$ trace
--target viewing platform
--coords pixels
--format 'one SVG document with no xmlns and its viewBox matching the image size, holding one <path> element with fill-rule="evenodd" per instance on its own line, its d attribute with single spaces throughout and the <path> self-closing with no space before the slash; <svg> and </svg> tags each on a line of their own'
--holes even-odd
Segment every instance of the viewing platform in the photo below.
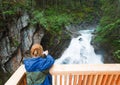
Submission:
<svg viewBox="0 0 120 85">
<path fill-rule="evenodd" d="M 120 64 L 63 64 L 65 65 L 61 64 L 63 65 L 53 65 L 53 66 L 50 70 L 50 74 L 51 74 L 53 79 L 52 81 L 52 85 L 120 85 Z M 5 84 L 6 85 L 26 85 L 26 71 L 24 67 L 24 65 L 21 65 L 9 79 Z"/>
</svg>

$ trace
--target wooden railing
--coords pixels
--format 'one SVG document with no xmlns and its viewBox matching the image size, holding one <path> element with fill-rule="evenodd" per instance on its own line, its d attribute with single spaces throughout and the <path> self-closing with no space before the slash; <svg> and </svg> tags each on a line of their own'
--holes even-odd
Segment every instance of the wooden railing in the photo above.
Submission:
<svg viewBox="0 0 120 85">
<path fill-rule="evenodd" d="M 91 64 L 88 64 L 84 65 L 54 65 L 50 70 L 51 75 L 52 73 L 53 81 L 53 85 L 120 85 L 120 64 L 104 64 L 96 65 L 98 64 L 89 65 Z"/>
<path fill-rule="evenodd" d="M 83 64 L 81 65 L 55 65 L 50 69 L 50 73 L 51 73 L 53 79 L 52 83 L 54 83 L 51 85 L 120 85 L 120 64 L 87 64 L 83 65 Z M 26 85 L 26 79 L 25 75 L 26 76 L 25 72 L 24 65 L 20 66 L 19 68 L 5 84 L 6 85 Z"/>
<path fill-rule="evenodd" d="M 21 65 L 15 72 L 8 80 L 5 84 L 6 85 L 26 85 L 26 71 L 24 67 L 24 65 Z"/>
</svg>

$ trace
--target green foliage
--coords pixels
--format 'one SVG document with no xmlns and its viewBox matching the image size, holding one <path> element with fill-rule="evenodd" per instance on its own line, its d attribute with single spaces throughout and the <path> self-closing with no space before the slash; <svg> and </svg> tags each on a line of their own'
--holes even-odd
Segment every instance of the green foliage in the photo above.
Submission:
<svg viewBox="0 0 120 85">
<path fill-rule="evenodd" d="M 0 84 L 2 85 L 2 80 L 0 78 Z"/>
<path fill-rule="evenodd" d="M 8 11 L 4 11 L 3 14 L 6 14 L 11 15 L 15 14 L 15 12 L 11 10 L 6 10 Z"/>
<path fill-rule="evenodd" d="M 114 56 L 120 60 L 120 52 L 119 54 L 120 48 L 120 6 L 119 8 L 120 2 L 117 0 L 101 0 L 101 1 L 103 4 L 102 8 L 103 14 L 102 18 L 99 25 L 96 30 L 97 35 L 95 39 L 96 42 L 101 42 L 103 44 L 107 43 L 107 45 L 111 46 L 108 48 L 112 48 Z"/>
<path fill-rule="evenodd" d="M 71 22 L 81 22 L 85 20 L 92 21 L 94 18 L 93 13 L 97 13 L 96 10 L 95 6 L 97 2 L 97 5 L 99 5 L 98 1 L 90 0 L 89 3 L 85 3 L 88 1 L 75 0 L 71 0 L 68 2 L 67 0 L 61 1 L 62 0 L 57 1 L 51 0 L 40 0 L 42 1 L 36 0 L 21 0 L 17 1 L 15 0 L 11 0 L 11 2 L 4 0 L 5 1 L 1 1 L 0 7 L 0 11 L 2 12 L 0 16 L 2 16 L 2 18 L 4 18 L 3 15 L 8 18 L 7 21 L 8 23 L 12 19 L 17 17 L 18 19 L 19 15 L 17 14 L 21 14 L 23 11 L 27 11 L 31 16 L 31 14 L 33 15 L 31 24 L 36 24 L 37 22 L 43 25 L 46 29 L 53 28 L 53 30 L 57 30 L 56 31 L 62 27 L 59 26 L 62 26 L 66 24 L 68 24 L 69 20 Z M 40 11 L 38 10 L 41 9 Z M 93 5 L 90 5 L 91 4 Z M 54 19 L 51 19 L 52 18 Z M 50 20 L 52 21 L 49 21 Z M 54 25 L 51 25 L 52 24 Z"/>
<path fill-rule="evenodd" d="M 69 15 L 65 13 L 57 13 L 57 11 L 51 10 L 39 11 L 37 10 L 33 12 L 33 19 L 31 21 L 32 24 L 37 24 L 38 23 L 42 25 L 45 29 L 52 32 L 53 33 L 60 33 L 60 31 L 61 31 L 63 26 L 69 24 L 69 23 L 71 20 L 69 19 L 71 19 Z"/>
<path fill-rule="evenodd" d="M 9 15 L 13 15 L 17 13 L 17 11 L 20 11 L 18 9 L 23 7 L 24 6 L 20 3 L 19 2 L 17 3 L 13 1 L 10 2 L 6 1 L 2 1 L 1 4 L 0 10 L 3 12 L 1 13 L 8 16 Z"/>
<path fill-rule="evenodd" d="M 119 18 L 117 21 L 110 23 L 109 24 L 104 26 L 100 26 L 97 28 L 97 32 L 103 36 L 104 37 L 108 35 L 112 32 L 114 32 L 112 31 L 119 28 L 120 20 Z M 103 22 L 103 24 L 104 24 L 104 23 Z"/>
<path fill-rule="evenodd" d="M 61 0 L 58 1 L 56 0 L 56 2 L 52 0 L 43 0 L 45 1 L 41 0 L 42 1 L 36 0 L 37 7 L 36 7 L 34 11 L 31 12 L 31 18 L 30 22 L 32 25 L 36 24 L 40 24 L 44 28 L 50 32 L 53 36 L 51 39 L 52 42 L 52 38 L 54 38 L 57 34 L 60 37 L 61 34 L 64 29 L 65 24 L 66 25 L 69 25 L 71 23 L 78 24 L 78 23 L 86 21 L 89 22 L 93 21 L 98 15 L 99 10 L 98 12 L 97 8 L 98 10 L 98 7 L 96 7 L 101 4 L 97 3 L 97 6 L 96 6 L 96 2 L 94 5 L 94 0 L 89 0 L 90 4 L 89 5 L 87 1 L 82 2 L 84 1 L 74 0 L 70 0 L 68 3 L 68 0 L 61 1 Z"/>
<path fill-rule="evenodd" d="M 114 52 L 114 56 L 116 56 L 119 60 L 120 58 L 120 50 L 118 50 Z"/>
<path fill-rule="evenodd" d="M 119 20 L 115 22 L 107 25 L 104 27 L 99 27 L 101 26 L 97 27 L 97 31 L 96 29 L 97 33 L 97 35 L 95 39 L 96 42 L 103 43 L 107 43 L 111 44 L 111 47 L 115 47 L 112 49 L 119 49 L 120 45 L 120 34 L 119 36 L 120 32 L 119 28 L 120 20 Z"/>
<path fill-rule="evenodd" d="M 0 3 L 0 29 L 3 29 L 1 30 L 6 29 L 7 29 L 8 25 L 9 24 L 13 21 L 17 19 L 26 11 L 31 9 L 32 8 L 30 4 L 31 2 L 31 0 L 26 0 L 28 1 L 24 0 L 26 1 L 22 0 L 16 0 L 18 1 L 14 0 L 9 1 L 7 0 L 1 0 Z"/>
</svg>

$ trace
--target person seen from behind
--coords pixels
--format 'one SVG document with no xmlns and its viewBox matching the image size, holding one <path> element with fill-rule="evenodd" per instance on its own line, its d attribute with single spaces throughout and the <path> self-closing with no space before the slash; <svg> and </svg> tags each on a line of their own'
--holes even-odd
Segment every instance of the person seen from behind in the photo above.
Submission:
<svg viewBox="0 0 120 85">
<path fill-rule="evenodd" d="M 34 44 L 31 48 L 31 50 L 30 50 L 32 58 L 24 59 L 25 68 L 27 72 L 27 85 L 52 85 L 52 78 L 49 72 L 49 70 L 54 63 L 54 61 L 53 57 L 49 54 L 48 55 L 48 51 L 43 51 L 43 47 L 39 44 Z"/>
</svg>

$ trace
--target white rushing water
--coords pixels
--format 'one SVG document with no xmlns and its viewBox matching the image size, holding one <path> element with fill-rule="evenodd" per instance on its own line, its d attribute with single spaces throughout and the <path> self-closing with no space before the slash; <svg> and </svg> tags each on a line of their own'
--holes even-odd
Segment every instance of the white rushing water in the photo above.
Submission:
<svg viewBox="0 0 120 85">
<path fill-rule="evenodd" d="M 72 38 L 72 39 L 69 46 L 64 52 L 60 58 L 55 61 L 55 64 L 101 64 L 103 63 L 102 59 L 102 55 L 95 54 L 93 46 L 90 44 L 92 37 L 93 36 L 92 33 L 94 30 L 81 30 L 80 32 L 81 36 L 79 36 L 76 38 Z"/>
</svg>

